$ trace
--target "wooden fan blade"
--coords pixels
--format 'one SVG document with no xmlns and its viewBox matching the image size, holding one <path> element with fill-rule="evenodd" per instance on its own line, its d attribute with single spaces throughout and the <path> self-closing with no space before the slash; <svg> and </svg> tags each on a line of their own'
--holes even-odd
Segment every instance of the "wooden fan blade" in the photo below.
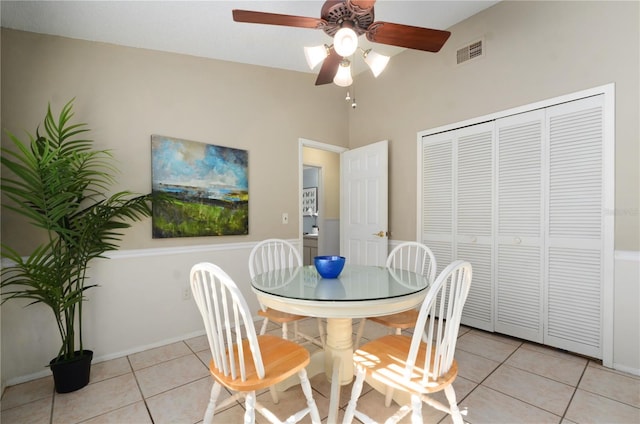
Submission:
<svg viewBox="0 0 640 424">
<path fill-rule="evenodd" d="M 325 84 L 332 83 L 335 76 L 337 72 L 339 66 L 343 58 L 338 54 L 332 48 L 328 57 L 324 61 L 321 68 L 316 81 L 315 85 L 321 85 Z"/>
<path fill-rule="evenodd" d="M 265 24 L 286 26 L 317 29 L 321 29 L 326 25 L 326 21 L 322 19 L 289 15 L 261 12 L 234 9 L 232 12 L 234 21 L 239 22 Z"/>
<path fill-rule="evenodd" d="M 452 33 L 445 31 L 406 25 L 383 22 L 373 22 L 367 30 L 366 36 L 369 41 L 384 44 L 412 49 L 433 52 L 438 52 Z"/>
<path fill-rule="evenodd" d="M 347 6 L 350 10 L 365 11 L 370 10 L 373 6 L 374 8 L 375 1 L 376 0 L 347 0 Z"/>
</svg>

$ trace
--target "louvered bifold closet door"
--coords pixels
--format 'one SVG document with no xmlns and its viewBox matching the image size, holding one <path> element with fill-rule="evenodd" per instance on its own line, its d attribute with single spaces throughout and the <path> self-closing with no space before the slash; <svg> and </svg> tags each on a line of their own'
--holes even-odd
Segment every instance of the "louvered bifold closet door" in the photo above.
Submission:
<svg viewBox="0 0 640 424">
<path fill-rule="evenodd" d="M 453 202 L 454 198 L 453 173 L 453 148 L 455 131 L 424 137 L 422 145 L 422 233 L 422 242 L 428 246 L 433 252 L 437 262 L 438 274 L 453 260 Z"/>
<path fill-rule="evenodd" d="M 488 331 L 494 331 L 493 310 L 493 275 L 492 271 L 493 253 L 493 135 L 494 122 L 490 122 L 459 129 L 454 152 L 456 157 L 455 178 L 455 218 L 454 225 L 455 241 L 454 258 L 470 262 L 473 270 L 473 281 L 463 310 L 461 323 Z"/>
<path fill-rule="evenodd" d="M 604 138 L 603 123 L 603 96 L 596 96 L 549 108 L 547 112 L 549 151 L 547 250 L 547 310 L 545 326 L 545 343 L 554 346 L 598 358 L 602 358 L 602 315 L 604 218 L 603 189 L 604 184 L 603 159 Z"/>
<path fill-rule="evenodd" d="M 543 142 L 545 118 L 544 109 L 496 120 L 496 127 L 496 191 L 496 210 L 495 313 L 495 331 L 540 343 L 543 343 L 543 248 L 542 237 L 544 232 L 543 223 Z"/>
</svg>

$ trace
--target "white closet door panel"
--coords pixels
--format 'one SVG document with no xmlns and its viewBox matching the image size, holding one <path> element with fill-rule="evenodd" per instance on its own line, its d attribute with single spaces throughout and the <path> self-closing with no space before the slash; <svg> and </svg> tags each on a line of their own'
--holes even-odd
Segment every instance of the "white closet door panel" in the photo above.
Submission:
<svg viewBox="0 0 640 424">
<path fill-rule="evenodd" d="M 549 217 L 548 234 L 550 238 L 602 239 L 602 200 L 603 178 L 602 154 L 603 144 L 602 106 L 596 105 L 583 110 L 571 111 L 564 111 L 566 108 L 552 108 L 549 112 Z"/>
<path fill-rule="evenodd" d="M 545 344 L 558 347 L 582 354 L 599 358 L 601 357 L 601 324 L 602 320 L 601 293 L 602 270 L 600 249 L 593 250 L 560 248 L 549 248 L 547 319 L 545 323 Z"/>
<path fill-rule="evenodd" d="M 543 201 L 543 143 L 545 119 L 544 109 L 496 120 L 496 234 L 495 285 L 495 325 L 496 331 L 536 342 L 543 342 L 543 262 L 542 243 L 544 206 Z"/>
<path fill-rule="evenodd" d="M 455 258 L 469 261 L 473 268 L 473 280 L 463 313 L 462 323 L 489 331 L 494 331 L 493 312 L 493 275 L 492 271 L 493 253 L 493 188 L 494 122 L 489 122 L 460 129 L 457 132 L 457 139 L 454 147 L 455 167 L 455 187 L 456 191 L 455 206 Z"/>
<path fill-rule="evenodd" d="M 473 243 L 458 243 L 456 247 L 456 259 L 468 261 L 472 264 L 472 281 L 469 294 L 462 313 L 462 324 L 467 325 L 488 331 L 494 331 L 493 312 L 493 294 L 492 271 L 492 245 L 480 245 Z"/>
<path fill-rule="evenodd" d="M 579 353 L 602 358 L 602 295 L 603 289 L 604 191 L 603 151 L 604 145 L 602 95 L 549 108 L 547 112 L 549 169 L 548 185 L 547 280 L 547 310 L 545 326 L 545 343 Z"/>
<path fill-rule="evenodd" d="M 460 130 L 457 142 L 457 150 L 456 173 L 457 180 L 456 205 L 456 222 L 458 235 L 481 236 L 491 237 L 493 228 L 492 222 L 493 206 L 493 123 L 478 125 Z"/>
<path fill-rule="evenodd" d="M 543 210 L 542 197 L 542 142 L 544 123 L 544 111 L 536 111 L 499 120 L 496 122 L 497 140 L 497 213 L 498 217 L 497 230 L 499 236 L 540 237 Z"/>
<path fill-rule="evenodd" d="M 427 234 L 446 234 L 453 236 L 453 202 L 454 198 L 453 175 L 453 134 L 446 133 L 429 137 L 423 146 L 422 193 L 422 206 L 423 232 Z"/>
<path fill-rule="evenodd" d="M 497 255 L 495 313 L 496 317 L 495 330 L 502 333 L 541 343 L 543 339 L 543 322 L 542 269 L 541 265 L 542 253 L 539 246 L 501 244 L 498 248 Z"/>
<path fill-rule="evenodd" d="M 598 358 L 611 365 L 613 357 L 613 314 L 611 310 L 613 295 L 613 218 L 609 211 L 614 209 L 614 140 L 613 91 L 608 87 L 589 97 L 576 100 L 559 99 L 557 105 L 499 118 L 492 122 L 468 126 L 421 138 L 425 164 L 421 171 L 423 200 L 421 206 L 422 239 L 436 254 L 439 273 L 451 260 L 462 259 L 470 261 L 473 267 L 471 291 L 463 312 L 462 323 L 473 327 L 500 332 Z"/>
</svg>

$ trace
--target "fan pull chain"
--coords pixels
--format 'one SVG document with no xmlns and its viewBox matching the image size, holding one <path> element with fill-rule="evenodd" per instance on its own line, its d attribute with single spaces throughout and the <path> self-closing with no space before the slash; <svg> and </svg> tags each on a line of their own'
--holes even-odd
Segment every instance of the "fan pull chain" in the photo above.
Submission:
<svg viewBox="0 0 640 424">
<path fill-rule="evenodd" d="M 357 106 L 355 95 L 355 89 L 353 83 L 351 86 L 353 96 L 352 98 L 348 89 L 347 92 L 345 99 L 346 102 L 352 101 L 351 106 L 354 110 Z"/>
</svg>

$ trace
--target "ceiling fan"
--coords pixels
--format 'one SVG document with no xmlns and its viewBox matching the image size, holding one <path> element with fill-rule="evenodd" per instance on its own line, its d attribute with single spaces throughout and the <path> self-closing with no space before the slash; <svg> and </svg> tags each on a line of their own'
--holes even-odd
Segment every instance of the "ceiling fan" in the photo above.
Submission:
<svg viewBox="0 0 640 424">
<path fill-rule="evenodd" d="M 379 21 L 374 21 L 374 8 L 375 0 L 330 0 L 325 2 L 321 10 L 320 18 L 316 18 L 243 10 L 233 10 L 233 20 L 238 22 L 266 24 L 315 29 L 321 29 L 335 40 L 331 46 L 305 47 L 305 55 L 312 70 L 318 63 L 323 62 L 316 81 L 316 86 L 333 82 L 346 87 L 352 83 L 348 58 L 357 50 L 357 38 L 364 33 L 367 39 L 372 42 L 430 52 L 438 52 L 450 36 L 451 32 Z M 389 58 L 369 50 L 362 52 L 365 60 L 376 76 L 383 70 Z"/>
</svg>

